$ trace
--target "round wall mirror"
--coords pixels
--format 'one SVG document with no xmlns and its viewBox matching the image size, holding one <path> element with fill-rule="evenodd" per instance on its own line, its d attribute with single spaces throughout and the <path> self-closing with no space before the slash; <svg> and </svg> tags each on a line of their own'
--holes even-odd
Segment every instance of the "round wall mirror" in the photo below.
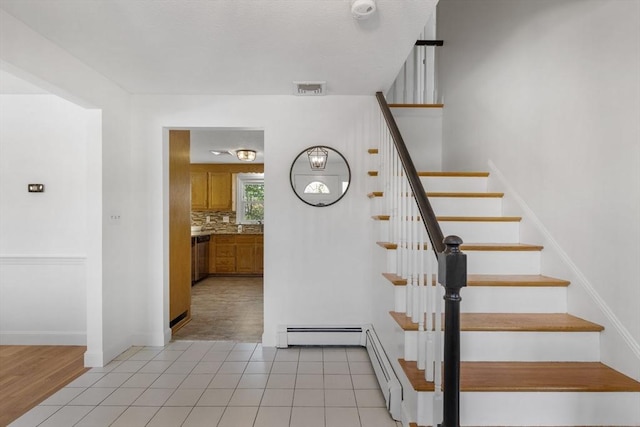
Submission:
<svg viewBox="0 0 640 427">
<path fill-rule="evenodd" d="M 312 206 L 321 207 L 332 205 L 341 199 L 346 193 L 350 184 L 350 167 L 342 154 L 332 148 L 324 146 L 313 146 L 302 151 L 293 162 L 290 173 L 290 181 L 294 192 L 302 201 Z"/>
</svg>

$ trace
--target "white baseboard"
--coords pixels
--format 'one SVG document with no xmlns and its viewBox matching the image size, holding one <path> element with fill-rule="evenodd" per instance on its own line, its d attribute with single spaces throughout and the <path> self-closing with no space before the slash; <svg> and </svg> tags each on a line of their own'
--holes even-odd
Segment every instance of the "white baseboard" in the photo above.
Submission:
<svg viewBox="0 0 640 427">
<path fill-rule="evenodd" d="M 0 333 L 0 345 L 38 345 L 85 346 L 87 341 L 85 331 L 66 332 L 50 331 L 5 331 Z"/>
</svg>

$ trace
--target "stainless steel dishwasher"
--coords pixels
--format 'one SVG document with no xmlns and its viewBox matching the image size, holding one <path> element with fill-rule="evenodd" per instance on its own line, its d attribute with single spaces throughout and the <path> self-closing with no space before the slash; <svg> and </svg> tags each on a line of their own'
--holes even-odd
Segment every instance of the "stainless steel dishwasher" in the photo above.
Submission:
<svg viewBox="0 0 640 427">
<path fill-rule="evenodd" d="M 208 235 L 194 237 L 195 242 L 192 242 L 192 284 L 208 276 L 209 246 L 210 236 Z"/>
</svg>

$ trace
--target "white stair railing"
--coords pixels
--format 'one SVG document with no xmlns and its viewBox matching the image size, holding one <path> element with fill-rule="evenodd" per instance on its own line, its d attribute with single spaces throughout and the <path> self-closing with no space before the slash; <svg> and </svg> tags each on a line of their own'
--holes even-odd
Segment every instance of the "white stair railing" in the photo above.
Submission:
<svg viewBox="0 0 640 427">
<path fill-rule="evenodd" d="M 385 96 L 389 103 L 394 104 L 437 104 L 442 103 L 441 95 L 437 92 L 436 70 L 435 63 L 437 46 L 433 45 L 417 45 L 413 47 L 412 51 L 398 74 L 391 87 Z M 419 36 L 419 40 L 434 40 L 436 36 L 435 15 L 425 26 Z"/>
<path fill-rule="evenodd" d="M 434 425 L 441 421 L 442 393 L 442 350 L 443 342 L 442 323 L 443 295 L 441 286 L 437 286 L 438 280 L 437 257 L 419 213 L 418 207 L 391 136 L 381 112 L 380 117 L 379 153 L 378 176 L 382 183 L 384 201 L 383 205 L 389 215 L 388 242 L 396 244 L 395 259 L 390 267 L 395 269 L 394 273 L 406 281 L 406 315 L 418 324 L 418 355 L 417 360 L 418 368 L 425 371 L 425 380 L 434 383 L 435 414 Z"/>
</svg>

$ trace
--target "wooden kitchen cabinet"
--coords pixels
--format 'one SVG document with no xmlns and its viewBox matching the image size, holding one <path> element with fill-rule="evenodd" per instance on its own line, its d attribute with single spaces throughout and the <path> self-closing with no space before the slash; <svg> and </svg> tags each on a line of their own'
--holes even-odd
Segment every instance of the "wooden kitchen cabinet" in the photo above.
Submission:
<svg viewBox="0 0 640 427">
<path fill-rule="evenodd" d="M 237 173 L 262 173 L 265 165 L 261 164 L 190 164 L 191 182 L 191 211 L 230 211 L 235 210 L 233 194 L 234 188 L 234 178 Z"/>
<path fill-rule="evenodd" d="M 191 170 L 191 209 L 195 211 L 200 210 L 207 210 L 228 211 L 232 211 L 232 174 L 224 172 L 217 172 L 195 171 Z"/>
<path fill-rule="evenodd" d="M 263 271 L 263 236 L 254 234 L 222 234 L 218 235 L 212 235 L 211 242 L 209 266 L 211 274 L 226 275 L 242 274 L 251 275 L 261 275 Z"/>
<path fill-rule="evenodd" d="M 208 207 L 208 173 L 201 171 L 191 171 L 191 206 L 192 210 L 206 210 Z"/>
<path fill-rule="evenodd" d="M 255 269 L 256 273 L 263 274 L 264 270 L 264 255 L 263 236 L 257 236 L 256 240 L 255 265 Z"/>
<path fill-rule="evenodd" d="M 214 267 L 212 272 L 219 273 L 234 273 L 236 269 L 236 255 L 235 236 L 231 235 L 220 235 L 215 237 L 215 249 L 214 253 L 215 253 Z"/>
<path fill-rule="evenodd" d="M 255 235 L 238 235 L 236 238 L 236 273 L 246 273 L 248 274 L 256 272 L 255 265 L 256 254 L 255 247 Z"/>
<path fill-rule="evenodd" d="M 208 172 L 208 209 L 215 210 L 228 211 L 232 210 L 232 174 L 224 172 Z"/>
</svg>

